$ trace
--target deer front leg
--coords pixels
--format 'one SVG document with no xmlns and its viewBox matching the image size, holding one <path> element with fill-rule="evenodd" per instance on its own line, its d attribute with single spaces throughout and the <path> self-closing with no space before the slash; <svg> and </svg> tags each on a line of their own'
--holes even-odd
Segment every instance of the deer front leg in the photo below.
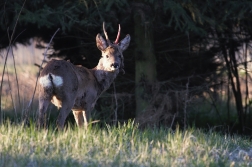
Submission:
<svg viewBox="0 0 252 167">
<path fill-rule="evenodd" d="M 78 127 L 82 127 L 83 125 L 83 121 L 84 121 L 81 109 L 80 111 L 78 110 L 73 110 L 73 114 L 77 125 Z"/>
<path fill-rule="evenodd" d="M 87 115 L 85 111 L 73 110 L 73 114 L 77 125 L 78 127 L 82 127 L 84 123 L 84 127 L 87 128 L 89 119 L 88 113 Z"/>
<path fill-rule="evenodd" d="M 83 115 L 84 123 L 85 128 L 87 129 L 88 125 L 89 117 L 89 113 L 85 111 L 82 111 Z"/>
</svg>

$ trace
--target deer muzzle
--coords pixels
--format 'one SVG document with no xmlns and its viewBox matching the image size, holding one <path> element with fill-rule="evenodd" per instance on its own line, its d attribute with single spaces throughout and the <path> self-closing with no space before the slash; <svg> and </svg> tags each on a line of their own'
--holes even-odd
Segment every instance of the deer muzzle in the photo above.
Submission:
<svg viewBox="0 0 252 167">
<path fill-rule="evenodd" d="M 117 69 L 119 68 L 119 64 L 117 63 L 112 63 L 111 66 L 112 68 Z"/>
</svg>

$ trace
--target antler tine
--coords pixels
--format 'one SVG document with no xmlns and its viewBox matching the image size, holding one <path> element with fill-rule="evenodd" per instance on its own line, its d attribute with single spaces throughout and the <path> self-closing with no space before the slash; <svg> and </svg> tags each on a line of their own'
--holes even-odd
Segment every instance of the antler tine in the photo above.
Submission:
<svg viewBox="0 0 252 167">
<path fill-rule="evenodd" d="M 104 34 L 106 38 L 106 39 L 109 43 L 109 39 L 105 28 L 105 22 L 103 22 L 103 28 Z"/>
<path fill-rule="evenodd" d="M 114 43 L 117 44 L 118 44 L 119 39 L 121 30 L 120 23 L 119 25 L 117 37 Z"/>
</svg>

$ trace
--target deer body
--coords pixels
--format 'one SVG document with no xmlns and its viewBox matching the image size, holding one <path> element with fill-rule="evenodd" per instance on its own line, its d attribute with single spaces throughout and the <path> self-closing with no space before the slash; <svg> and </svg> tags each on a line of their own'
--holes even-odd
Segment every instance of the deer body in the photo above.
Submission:
<svg viewBox="0 0 252 167">
<path fill-rule="evenodd" d="M 110 43 L 104 27 L 104 32 L 106 36 L 106 40 L 105 41 L 99 33 L 96 38 L 97 47 L 101 50 L 102 56 L 97 66 L 92 69 L 88 69 L 82 66 L 76 66 L 67 61 L 61 60 L 53 60 L 48 63 L 40 73 L 39 84 L 39 118 L 38 122 L 40 127 L 45 124 L 45 114 L 50 101 L 55 105 L 61 108 L 59 115 L 57 119 L 57 124 L 59 129 L 63 129 L 65 121 L 71 110 L 73 111 L 74 117 L 76 122 L 78 126 L 82 126 L 83 124 L 87 127 L 90 114 L 90 112 L 94 107 L 97 100 L 104 91 L 106 91 L 119 73 L 121 71 L 123 71 L 123 57 L 122 52 L 128 47 L 130 40 L 130 36 L 128 35 L 119 43 Z"/>
</svg>

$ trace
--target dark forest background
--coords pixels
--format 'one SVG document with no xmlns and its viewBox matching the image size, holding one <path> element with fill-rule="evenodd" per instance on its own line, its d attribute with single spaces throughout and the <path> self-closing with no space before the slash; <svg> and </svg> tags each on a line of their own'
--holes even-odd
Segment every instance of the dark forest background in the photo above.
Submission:
<svg viewBox="0 0 252 167">
<path fill-rule="evenodd" d="M 119 75 L 115 82 L 115 89 L 113 85 L 99 100 L 96 106 L 93 117 L 108 123 L 116 121 L 123 121 L 133 118 L 143 127 L 148 126 L 160 126 L 173 127 L 179 125 L 184 128 L 188 126 L 197 126 L 206 128 L 214 127 L 227 132 L 251 133 L 252 128 L 251 105 L 251 66 L 252 1 L 248 0 L 231 1 L 221 0 L 208 0 L 204 1 L 194 0 L 52 0 L 0 0 L 0 49 L 4 49 L 11 45 L 15 46 L 18 42 L 28 46 L 31 38 L 37 39 L 38 43 L 37 47 L 44 48 L 56 30 L 60 27 L 60 30 L 53 39 L 53 52 L 46 56 L 50 58 L 57 57 L 70 61 L 74 64 L 82 65 L 91 68 L 95 67 L 101 55 L 95 44 L 95 37 L 97 33 L 102 33 L 102 23 L 105 22 L 110 39 L 116 39 L 118 24 L 122 25 L 121 38 L 130 33 L 132 39 L 129 48 L 124 52 L 125 75 Z M 12 33 L 13 39 L 9 40 Z"/>
</svg>

